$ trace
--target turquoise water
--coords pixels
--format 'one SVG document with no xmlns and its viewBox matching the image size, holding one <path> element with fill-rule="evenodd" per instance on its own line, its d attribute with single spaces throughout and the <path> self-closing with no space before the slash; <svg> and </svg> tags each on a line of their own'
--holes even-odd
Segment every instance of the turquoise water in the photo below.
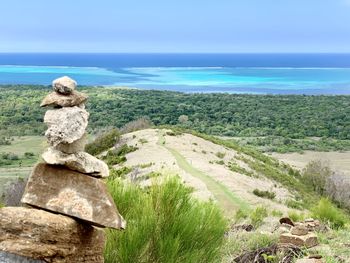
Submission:
<svg viewBox="0 0 350 263">
<path fill-rule="evenodd" d="M 67 75 L 77 80 L 80 85 L 109 86 L 125 86 L 143 89 L 169 90 L 187 92 L 217 92 L 240 93 L 275 94 L 350 94 L 350 55 L 329 55 L 325 54 L 315 55 L 290 55 L 286 54 L 274 55 L 214 55 L 200 55 L 196 54 L 182 55 L 171 54 L 165 55 L 150 54 L 146 55 L 124 54 L 0 54 L 0 84 L 38 84 L 49 85 L 54 79 L 63 75 Z"/>
</svg>

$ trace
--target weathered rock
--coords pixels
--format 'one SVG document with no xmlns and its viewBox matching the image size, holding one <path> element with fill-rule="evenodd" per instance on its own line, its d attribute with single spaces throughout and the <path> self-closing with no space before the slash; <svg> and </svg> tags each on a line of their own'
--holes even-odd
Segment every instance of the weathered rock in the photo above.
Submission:
<svg viewBox="0 0 350 263">
<path fill-rule="evenodd" d="M 41 163 L 36 165 L 28 180 L 26 188 L 22 198 L 22 203 L 41 208 L 46 210 L 63 214 L 84 220 L 96 226 L 107 227 L 118 229 L 124 229 L 126 224 L 124 220 L 118 211 L 112 199 L 107 190 L 105 183 L 101 180 L 70 170 L 62 166 L 54 166 Z"/>
<path fill-rule="evenodd" d="M 302 258 L 304 259 L 299 259 L 294 263 L 323 263 L 323 260 L 321 259 L 315 259 L 311 258 L 313 259 L 307 258 Z"/>
<path fill-rule="evenodd" d="M 56 106 L 63 107 L 70 107 L 77 106 L 83 103 L 88 99 L 87 95 L 77 91 L 72 91 L 72 93 L 68 95 L 64 95 L 56 92 L 52 92 L 46 96 L 43 100 L 40 105 L 42 107 L 49 106 L 58 107 Z"/>
<path fill-rule="evenodd" d="M 309 248 L 317 245 L 318 243 L 317 236 L 313 233 L 308 233 L 307 235 L 301 236 L 295 235 L 288 233 L 283 233 L 285 234 L 281 234 L 280 237 L 279 242 L 283 244 L 292 244 L 301 247 L 305 247 Z"/>
<path fill-rule="evenodd" d="M 294 227 L 292 227 L 291 232 L 291 234 L 300 236 L 307 235 L 309 231 L 307 230 L 309 229 L 302 225 L 298 225 Z"/>
<path fill-rule="evenodd" d="M 52 84 L 53 86 L 54 91 L 58 92 L 59 93 L 67 95 L 67 94 L 71 94 L 75 89 L 77 85 L 76 81 L 66 76 L 64 76 L 54 80 Z"/>
<path fill-rule="evenodd" d="M 0 250 L 6 252 L 5 257 L 20 258 L 7 253 L 15 254 L 29 259 L 28 260 L 19 261 L 8 261 L 11 262 L 90 262 L 103 262 L 103 253 L 105 241 L 104 231 L 68 217 L 47 212 L 42 210 L 19 207 L 5 207 L 0 209 Z M 37 260 L 44 260 L 42 261 L 30 261 L 30 259 Z"/>
<path fill-rule="evenodd" d="M 42 157 L 45 162 L 52 165 L 62 165 L 67 167 L 72 170 L 76 171 L 96 177 L 109 177 L 109 169 L 106 163 L 89 154 L 85 152 L 80 152 L 71 154 L 67 154 L 54 149 L 50 147 L 49 149 L 42 154 Z"/>
<path fill-rule="evenodd" d="M 77 140 L 72 143 L 61 143 L 56 146 L 55 145 L 55 149 L 64 153 L 68 153 L 68 154 L 80 152 L 84 151 L 85 147 L 85 146 L 87 143 L 87 137 L 86 133 L 85 133 L 82 138 L 81 138 Z"/>
<path fill-rule="evenodd" d="M 89 114 L 87 111 L 76 106 L 72 107 L 67 107 L 58 109 L 48 110 L 44 117 L 44 122 L 48 125 L 48 129 L 45 134 L 47 138 L 50 145 L 55 146 L 62 143 L 72 143 L 82 138 L 85 133 L 85 130 L 88 124 L 88 120 Z"/>
<path fill-rule="evenodd" d="M 3 263 L 45 263 L 45 261 L 32 259 L 18 255 L 10 253 L 4 251 L 0 251 L 0 262 Z"/>
</svg>

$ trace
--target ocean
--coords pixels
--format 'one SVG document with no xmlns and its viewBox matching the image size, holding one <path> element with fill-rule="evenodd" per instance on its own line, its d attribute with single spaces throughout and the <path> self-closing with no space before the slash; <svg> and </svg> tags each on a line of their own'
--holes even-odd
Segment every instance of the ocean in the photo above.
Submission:
<svg viewBox="0 0 350 263">
<path fill-rule="evenodd" d="M 0 53 L 0 84 L 35 84 L 50 85 L 53 79 L 65 75 L 72 77 L 81 85 L 104 86 L 115 86 L 132 87 L 142 89 L 167 90 L 194 93 L 212 93 L 216 92 L 262 94 L 350 94 L 350 54 L 104 54 L 86 54 L 62 53 L 50 54 L 42 53 L 38 54 L 32 53 Z"/>
</svg>

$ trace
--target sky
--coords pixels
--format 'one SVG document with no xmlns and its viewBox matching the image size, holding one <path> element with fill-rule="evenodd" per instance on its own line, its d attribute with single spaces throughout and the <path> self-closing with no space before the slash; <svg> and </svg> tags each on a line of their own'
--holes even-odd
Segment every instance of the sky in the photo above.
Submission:
<svg viewBox="0 0 350 263">
<path fill-rule="evenodd" d="M 0 52 L 105 52 L 128 53 L 270 53 L 294 52 L 298 53 L 307 52 L 350 53 L 350 0 L 171 0 L 14 0 L 1 0 L 0 11 Z"/>
</svg>

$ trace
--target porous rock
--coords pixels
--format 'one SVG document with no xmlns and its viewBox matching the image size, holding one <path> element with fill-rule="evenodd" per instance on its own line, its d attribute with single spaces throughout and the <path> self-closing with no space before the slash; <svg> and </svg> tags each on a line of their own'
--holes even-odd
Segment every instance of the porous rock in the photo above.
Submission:
<svg viewBox="0 0 350 263">
<path fill-rule="evenodd" d="M 297 225 L 293 227 L 292 226 L 291 233 L 291 234 L 300 236 L 307 235 L 309 231 L 308 232 L 308 228 L 303 225 Z"/>
<path fill-rule="evenodd" d="M 96 226 L 113 228 L 118 229 L 124 229 L 126 224 L 124 220 L 117 210 L 112 198 L 108 192 L 105 183 L 101 180 L 68 169 L 62 166 L 54 166 L 43 163 L 39 163 L 35 167 L 28 180 L 26 188 L 21 201 L 26 204 L 44 209 L 50 211 L 63 214 L 86 221 Z"/>
<path fill-rule="evenodd" d="M 68 95 L 64 95 L 56 92 L 52 92 L 46 96 L 43 100 L 40 105 L 42 107 L 49 106 L 58 107 L 70 107 L 77 106 L 83 103 L 88 99 L 87 95 L 77 91 L 72 91 L 72 93 Z"/>
<path fill-rule="evenodd" d="M 68 153 L 68 154 L 80 152 L 84 151 L 85 147 L 85 146 L 87 143 L 87 137 L 86 133 L 85 133 L 82 138 L 81 138 L 77 140 L 72 143 L 61 143 L 55 146 L 55 149 L 64 153 Z"/>
<path fill-rule="evenodd" d="M 318 243 L 317 236 L 313 233 L 309 233 L 306 235 L 301 236 L 290 234 L 292 233 L 284 233 L 280 235 L 280 237 L 279 242 L 283 244 L 292 244 L 296 246 L 302 247 L 306 247 L 308 248 L 316 246 Z"/>
<path fill-rule="evenodd" d="M 51 146 L 56 146 L 59 144 L 64 143 L 69 144 L 81 139 L 85 132 L 88 122 L 89 113 L 84 109 L 83 109 L 76 106 L 72 107 L 67 107 L 58 109 L 48 110 L 44 117 L 44 122 L 49 126 L 45 134 Z"/>
<path fill-rule="evenodd" d="M 53 86 L 54 91 L 58 92 L 59 93 L 67 95 L 72 93 L 75 89 L 77 85 L 76 81 L 75 81 L 67 76 L 63 76 L 54 80 L 52 84 Z"/>
<path fill-rule="evenodd" d="M 62 165 L 67 167 L 72 170 L 76 171 L 96 177 L 109 177 L 109 169 L 106 163 L 89 154 L 85 152 L 81 152 L 69 154 L 64 153 L 57 150 L 51 147 L 41 155 L 43 159 L 46 163 L 53 165 Z"/>
<path fill-rule="evenodd" d="M 90 262 L 103 263 L 103 254 L 105 239 L 104 231 L 73 219 L 65 216 L 51 213 L 41 210 L 22 207 L 5 207 L 0 209 L 0 246 L 1 256 L 5 259 L 13 259 L 7 262 Z"/>
</svg>

